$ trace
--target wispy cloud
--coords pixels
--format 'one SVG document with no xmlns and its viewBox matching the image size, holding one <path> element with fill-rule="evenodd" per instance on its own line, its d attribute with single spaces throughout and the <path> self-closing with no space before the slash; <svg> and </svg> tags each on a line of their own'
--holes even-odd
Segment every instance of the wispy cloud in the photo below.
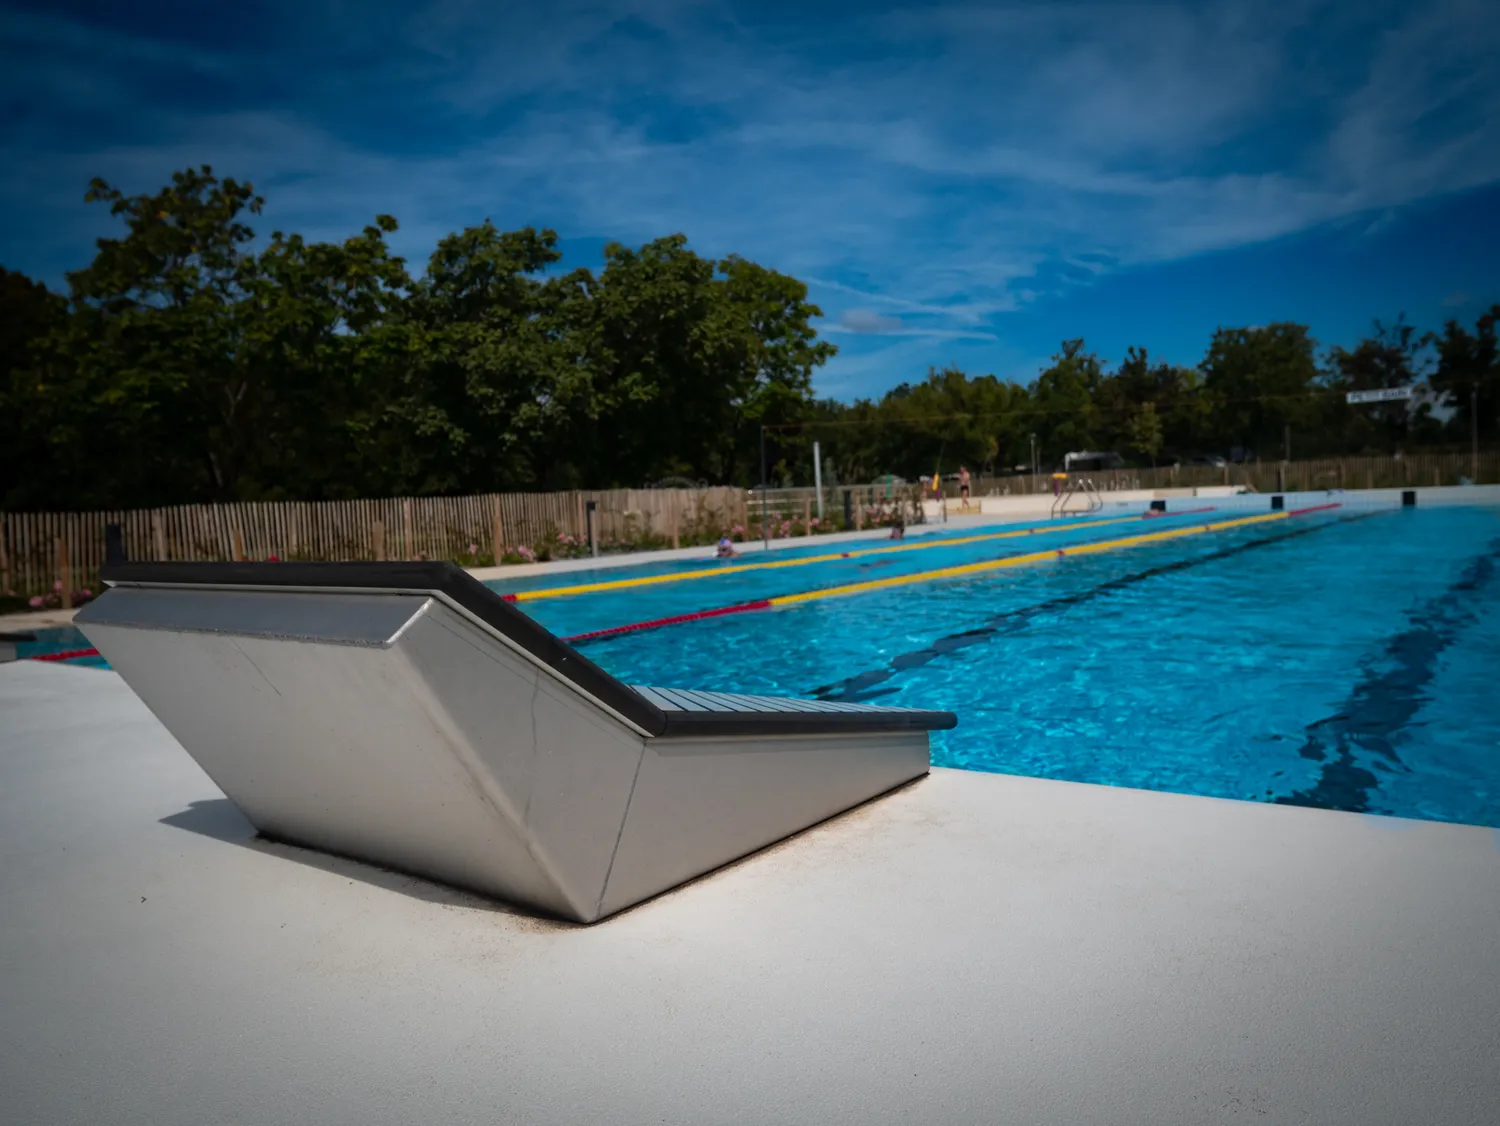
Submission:
<svg viewBox="0 0 1500 1126">
<path fill-rule="evenodd" d="M 400 249 L 420 259 L 440 234 L 476 220 L 554 225 L 568 236 L 638 240 L 681 230 L 705 253 L 739 252 L 807 279 L 828 318 L 824 329 L 883 349 L 836 359 L 822 385 L 894 378 L 898 363 L 952 344 L 1002 340 L 1007 316 L 1122 270 L 1260 242 L 1340 220 L 1384 215 L 1440 194 L 1500 180 L 1500 23 L 1480 0 L 1348 5 L 1325 0 L 868 6 L 776 16 L 760 5 L 671 0 L 535 5 L 445 0 L 421 6 L 310 0 L 266 5 L 250 16 L 205 9 L 191 40 L 170 23 L 0 10 L 0 43 L 17 65 L 0 81 L 3 232 L 12 263 L 47 275 L 81 260 L 107 220 L 77 205 L 88 177 L 101 173 L 133 191 L 157 186 L 173 168 L 207 161 L 266 190 L 270 223 L 337 238 L 384 210 L 401 217 Z M 261 33 L 234 34 L 247 18 Z"/>
<path fill-rule="evenodd" d="M 997 336 L 990 332 L 920 327 L 901 318 L 888 316 L 869 309 L 851 308 L 844 311 L 835 322 L 826 322 L 819 327 L 826 334 L 846 333 L 863 336 L 910 337 L 953 340 L 997 340 Z"/>
<path fill-rule="evenodd" d="M 846 310 L 841 316 L 837 325 L 832 327 L 855 333 L 876 334 L 899 332 L 903 327 L 903 322 L 898 318 L 887 316 L 868 309 L 855 308 Z"/>
</svg>

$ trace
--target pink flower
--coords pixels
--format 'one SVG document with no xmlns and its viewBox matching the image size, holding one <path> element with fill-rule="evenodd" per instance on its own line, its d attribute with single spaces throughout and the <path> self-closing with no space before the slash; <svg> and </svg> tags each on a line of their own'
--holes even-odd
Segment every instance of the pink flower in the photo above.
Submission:
<svg viewBox="0 0 1500 1126">
<path fill-rule="evenodd" d="M 268 556 L 267 561 L 270 562 L 278 562 L 280 561 L 278 556 L 273 554 L 273 555 Z"/>
<path fill-rule="evenodd" d="M 90 589 L 86 588 L 79 592 L 80 596 L 86 599 L 92 598 L 92 594 Z"/>
<path fill-rule="evenodd" d="M 39 595 L 33 596 L 29 599 L 29 604 L 32 608 L 37 609 L 42 608 L 44 604 L 44 600 L 42 596 Z"/>
<path fill-rule="evenodd" d="M 56 592 L 61 592 L 64 584 L 60 579 L 54 583 L 53 590 Z"/>
</svg>

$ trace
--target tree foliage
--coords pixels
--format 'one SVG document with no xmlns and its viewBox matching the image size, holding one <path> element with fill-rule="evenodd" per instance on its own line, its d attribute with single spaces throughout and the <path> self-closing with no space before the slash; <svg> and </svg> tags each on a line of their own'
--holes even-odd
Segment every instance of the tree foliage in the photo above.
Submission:
<svg viewBox="0 0 1500 1126">
<path fill-rule="evenodd" d="M 0 268 L 0 507 L 73 509 L 225 501 L 643 485 L 670 476 L 747 485 L 760 479 L 763 428 L 772 484 L 809 483 L 812 441 L 820 441 L 829 478 L 849 482 L 956 470 L 1000 471 L 1029 464 L 1034 446 L 1047 467 L 1071 449 L 1120 450 L 1142 463 L 1211 452 L 1276 458 L 1290 426 L 1300 453 L 1390 452 L 1406 445 L 1466 442 L 1474 418 L 1485 443 L 1500 439 L 1499 305 L 1469 328 L 1454 321 L 1427 335 L 1399 321 L 1322 357 L 1304 325 L 1219 329 L 1196 369 L 1164 363 L 1133 347 L 1113 369 L 1081 339 L 1067 340 L 1029 386 L 944 366 L 869 401 L 816 400 L 812 376 L 836 352 L 814 329 L 820 313 L 802 282 L 738 256 L 703 258 L 680 234 L 605 250 L 601 269 L 564 268 L 553 230 L 501 230 L 488 220 L 442 238 L 418 273 L 389 248 L 398 222 L 384 214 L 344 241 L 320 242 L 277 231 L 260 240 L 251 226 L 265 203 L 249 184 L 219 178 L 207 167 L 178 172 L 160 191 L 131 197 L 96 179 L 85 199 L 108 208 L 121 227 L 58 293 Z M 1348 407 L 1345 391 L 1425 383 L 1452 408 Z"/>
</svg>

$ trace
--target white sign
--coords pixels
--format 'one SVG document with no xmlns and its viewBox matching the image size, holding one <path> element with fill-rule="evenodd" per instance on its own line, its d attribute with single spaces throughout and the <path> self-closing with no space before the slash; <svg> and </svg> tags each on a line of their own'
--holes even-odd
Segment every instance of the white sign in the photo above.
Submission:
<svg viewBox="0 0 1500 1126">
<path fill-rule="evenodd" d="M 1354 404 L 1376 403 L 1411 399 L 1413 395 L 1414 387 L 1409 386 L 1365 391 L 1353 391 L 1347 393 L 1347 403 Z"/>
</svg>

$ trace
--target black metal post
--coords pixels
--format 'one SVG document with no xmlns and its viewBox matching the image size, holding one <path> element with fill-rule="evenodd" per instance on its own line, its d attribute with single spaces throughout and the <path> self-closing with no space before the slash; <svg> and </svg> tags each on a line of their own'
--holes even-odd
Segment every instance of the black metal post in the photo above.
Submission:
<svg viewBox="0 0 1500 1126">
<path fill-rule="evenodd" d="M 105 560 L 107 564 L 113 564 L 122 563 L 127 561 L 123 538 L 123 530 L 121 524 L 106 524 L 105 529 Z"/>
<path fill-rule="evenodd" d="M 843 507 L 844 529 L 846 531 L 852 530 L 853 526 L 852 501 L 852 490 L 846 487 L 843 491 Z"/>
<path fill-rule="evenodd" d="M 768 473 L 766 438 L 766 427 L 762 423 L 760 431 L 761 474 L 763 544 L 766 550 L 769 546 L 767 479 Z"/>
<path fill-rule="evenodd" d="M 1471 479 L 1476 486 L 1480 483 L 1479 472 L 1478 408 L 1477 398 L 1478 384 L 1476 381 L 1471 387 Z"/>
<path fill-rule="evenodd" d="M 597 539 L 595 521 L 595 514 L 597 502 L 589 499 L 586 503 L 586 529 L 592 556 L 597 558 L 599 553 Z"/>
</svg>

